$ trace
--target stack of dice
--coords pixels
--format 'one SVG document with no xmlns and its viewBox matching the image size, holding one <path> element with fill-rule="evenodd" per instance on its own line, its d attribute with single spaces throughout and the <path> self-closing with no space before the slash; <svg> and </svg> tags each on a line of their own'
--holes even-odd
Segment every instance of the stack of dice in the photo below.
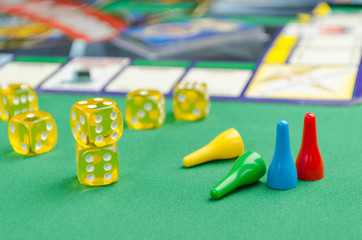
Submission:
<svg viewBox="0 0 362 240">
<path fill-rule="evenodd" d="M 36 93 L 29 85 L 23 84 L 14 84 L 10 85 L 5 85 L 0 88 L 0 116 L 3 121 L 9 121 L 8 130 L 9 140 L 11 145 L 16 152 L 23 155 L 33 155 L 45 153 L 53 149 L 57 141 L 57 130 L 55 122 L 52 116 L 46 112 L 38 110 L 38 102 Z"/>
<path fill-rule="evenodd" d="M 139 130 L 144 129 L 153 129 L 162 126 L 165 120 L 165 103 L 164 96 L 159 91 L 142 89 L 142 90 L 133 91 L 127 94 L 126 101 L 126 120 L 127 124 L 130 128 Z M 194 121 L 202 119 L 208 116 L 210 105 L 209 97 L 206 84 L 202 83 L 196 83 L 182 82 L 175 85 L 173 100 L 174 114 L 175 118 L 181 120 Z"/>
<path fill-rule="evenodd" d="M 76 151 L 77 173 L 79 182 L 85 185 L 92 186 L 97 186 L 108 185 L 117 181 L 119 176 L 119 164 L 117 147 L 116 143 L 121 137 L 123 130 L 123 118 L 122 113 L 117 103 L 109 99 L 103 98 L 92 98 L 76 102 L 71 109 L 70 116 L 70 124 L 72 133 L 76 141 Z"/>
</svg>

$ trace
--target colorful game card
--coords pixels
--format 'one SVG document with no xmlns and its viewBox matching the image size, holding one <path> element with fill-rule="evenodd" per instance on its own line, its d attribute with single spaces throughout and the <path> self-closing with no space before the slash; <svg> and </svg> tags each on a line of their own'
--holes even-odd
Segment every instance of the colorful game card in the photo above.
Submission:
<svg viewBox="0 0 362 240">
<path fill-rule="evenodd" d="M 63 63 L 67 61 L 67 58 L 38 57 L 17 57 L 14 62 L 9 62 L 0 68 L 0 84 L 7 84 L 24 83 L 28 84 L 32 87 L 35 88 L 39 86 L 41 82 L 42 82 L 61 67 Z"/>
<path fill-rule="evenodd" d="M 195 40 L 205 40 L 211 37 L 220 36 L 230 36 L 230 35 L 256 27 L 256 25 L 235 20 L 222 18 L 214 18 L 208 17 L 206 18 L 193 18 L 184 20 L 172 21 L 163 23 L 151 24 L 144 26 L 137 26 L 126 29 L 122 34 L 123 36 L 140 41 L 149 46 L 156 47 L 163 47 L 177 43 L 184 42 L 191 42 Z"/>
<path fill-rule="evenodd" d="M 127 58 L 118 58 L 96 57 L 77 57 L 68 62 L 63 68 L 41 85 L 40 89 L 44 91 L 59 91 L 82 92 L 100 92 L 109 81 L 124 67 L 129 64 L 130 60 Z"/>
<path fill-rule="evenodd" d="M 190 18 L 159 23 L 155 23 L 144 25 L 130 27 L 123 31 L 120 37 L 112 42 L 117 46 L 132 52 L 148 59 L 155 59 L 168 58 L 184 54 L 188 52 L 207 51 L 214 47 L 219 46 L 246 41 L 253 41 L 257 38 L 265 37 L 262 26 L 229 18 L 204 17 L 200 18 L 190 17 Z"/>
</svg>

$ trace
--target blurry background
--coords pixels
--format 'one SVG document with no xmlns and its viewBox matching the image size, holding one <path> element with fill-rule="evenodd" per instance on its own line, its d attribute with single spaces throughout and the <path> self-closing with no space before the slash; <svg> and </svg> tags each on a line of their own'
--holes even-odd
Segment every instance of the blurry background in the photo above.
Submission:
<svg viewBox="0 0 362 240">
<path fill-rule="evenodd" d="M 197 0 L 193 1 L 169 0 L 148 1 L 134 0 L 103 1 L 87 0 L 80 1 L 48 0 L 22 0 L 18 1 L 4 0 L 0 5 L 1 12 L 0 19 L 0 51 L 6 53 L 46 55 L 124 56 L 151 59 L 183 59 L 226 60 L 256 61 L 271 38 L 282 25 L 296 18 L 297 13 L 311 11 L 319 1 L 315 0 L 214 0 Z M 104 28 L 91 18 L 113 23 L 114 30 L 117 34 L 109 34 L 108 29 Z M 351 7 L 361 4 L 362 0 L 346 1 L 334 1 L 330 4 L 343 4 Z"/>
</svg>

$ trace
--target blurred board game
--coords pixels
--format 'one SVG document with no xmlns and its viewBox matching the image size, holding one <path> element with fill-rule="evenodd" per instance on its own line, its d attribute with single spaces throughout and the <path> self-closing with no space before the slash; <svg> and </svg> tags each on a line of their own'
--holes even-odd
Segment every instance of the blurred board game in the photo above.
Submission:
<svg viewBox="0 0 362 240">
<path fill-rule="evenodd" d="M 0 3 L 0 12 L 47 24 L 50 27 L 54 27 L 62 31 L 66 35 L 70 37 L 81 39 L 88 42 L 96 42 L 109 40 L 114 38 L 119 34 L 119 30 L 125 27 L 126 23 L 123 21 L 101 12 L 91 5 L 82 3 L 77 1 L 57 0 L 19 0 L 15 1 L 11 0 L 2 0 Z"/>
<path fill-rule="evenodd" d="M 255 41 L 259 38 L 263 37 L 264 32 L 262 26 L 238 20 L 218 17 L 204 17 L 202 18 L 184 18 L 184 19 L 144 25 L 131 27 L 123 31 L 120 38 L 114 40 L 114 44 L 129 51 L 133 52 L 147 59 L 155 59 L 175 57 L 181 54 L 192 52 L 200 53 L 204 51 L 211 51 L 216 47 L 223 45 L 230 45 L 234 43 L 245 43 Z"/>
<path fill-rule="evenodd" d="M 347 14 L 343 13 L 331 14 L 327 7 L 320 14 L 316 14 L 305 22 L 290 22 L 280 32 L 260 60 L 253 76 L 245 93 L 245 97 L 257 100 L 285 101 L 297 103 L 315 103 L 338 104 L 346 104 L 360 101 L 362 96 L 361 58 L 362 54 L 362 13 Z"/>
<path fill-rule="evenodd" d="M 276 102 L 300 104 L 321 104 L 346 105 L 361 102 L 362 98 L 361 60 L 362 52 L 362 13 L 358 11 L 348 13 L 331 10 L 327 4 L 320 4 L 312 12 L 300 14 L 298 20 L 287 23 L 272 40 L 256 63 L 230 60 L 188 60 L 147 60 L 121 55 L 123 57 L 91 57 L 83 56 L 75 57 L 33 56 L 0 54 L 0 84 L 27 82 L 39 92 L 60 93 L 81 93 L 126 95 L 129 91 L 141 88 L 156 89 L 171 98 L 173 86 L 179 82 L 205 82 L 208 86 L 211 98 L 215 100 Z M 147 49 L 159 49 L 154 54 L 172 54 L 181 50 L 195 52 L 208 39 L 211 43 L 228 41 L 228 47 L 235 46 L 229 41 L 235 37 L 235 42 L 247 35 L 252 35 L 252 40 L 263 34 L 262 27 L 242 21 L 215 17 L 203 17 L 169 21 L 165 23 L 150 24 L 128 28 L 117 41 L 122 41 L 135 46 L 144 45 L 153 46 Z M 215 49 L 212 44 L 208 46 L 211 50 L 204 50 L 200 52 L 211 52 Z M 235 53 L 240 48 L 234 48 Z"/>
<path fill-rule="evenodd" d="M 21 48 L 25 49 L 34 48 L 32 49 L 39 48 L 52 47 L 57 46 L 63 44 L 69 43 L 69 40 L 58 30 L 47 25 L 43 23 L 30 21 L 29 20 L 18 17 L 6 15 L 0 15 L 0 50 L 9 49 L 14 49 Z"/>
<path fill-rule="evenodd" d="M 196 62 L 190 61 L 167 61 L 163 60 L 153 61 L 138 59 L 106 57 L 78 57 L 70 59 L 63 57 L 18 56 L 14 60 L 5 64 L 0 70 L 0 84 L 4 84 L 24 82 L 28 83 L 39 92 L 64 93 L 87 93 L 110 94 L 125 94 L 130 91 L 141 88 L 156 89 L 160 91 L 167 96 L 171 96 L 173 87 L 177 82 L 182 81 L 195 80 L 205 82 L 209 85 L 210 91 L 212 97 L 226 99 L 239 97 L 252 73 L 254 63 L 203 61 Z"/>
</svg>

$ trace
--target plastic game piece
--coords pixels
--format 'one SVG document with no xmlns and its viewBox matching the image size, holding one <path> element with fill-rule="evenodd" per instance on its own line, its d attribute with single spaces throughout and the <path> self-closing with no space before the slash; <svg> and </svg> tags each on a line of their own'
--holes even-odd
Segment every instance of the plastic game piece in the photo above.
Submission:
<svg viewBox="0 0 362 240">
<path fill-rule="evenodd" d="M 289 136 L 289 131 L 288 122 L 284 120 L 278 121 L 277 128 L 276 139 L 275 150 L 273 158 L 268 170 L 267 179 L 267 185 L 272 188 L 277 189 L 289 189 L 293 188 L 297 186 L 297 173 L 295 165 L 291 154 Z"/>
<path fill-rule="evenodd" d="M 228 174 L 214 187 L 210 190 L 210 194 L 213 199 L 218 199 L 224 196 L 239 187 L 243 186 L 257 182 L 260 178 L 264 176 L 266 172 L 266 165 L 263 159 L 257 152 L 247 151 L 236 160 Z"/>
<path fill-rule="evenodd" d="M 317 141 L 316 120 L 314 113 L 306 113 L 304 120 L 303 137 L 301 147 L 296 161 L 296 165 L 298 177 L 298 179 L 306 181 L 314 181 L 322 179 L 324 176 L 324 166 L 322 157 L 320 153 Z"/>
<path fill-rule="evenodd" d="M 207 145 L 196 151 L 188 155 L 183 159 L 183 163 L 185 167 L 190 167 L 214 160 L 221 159 L 229 159 L 237 157 L 241 155 L 244 151 L 244 144 L 242 139 L 240 135 L 236 130 L 232 128 L 221 133 Z"/>
</svg>

